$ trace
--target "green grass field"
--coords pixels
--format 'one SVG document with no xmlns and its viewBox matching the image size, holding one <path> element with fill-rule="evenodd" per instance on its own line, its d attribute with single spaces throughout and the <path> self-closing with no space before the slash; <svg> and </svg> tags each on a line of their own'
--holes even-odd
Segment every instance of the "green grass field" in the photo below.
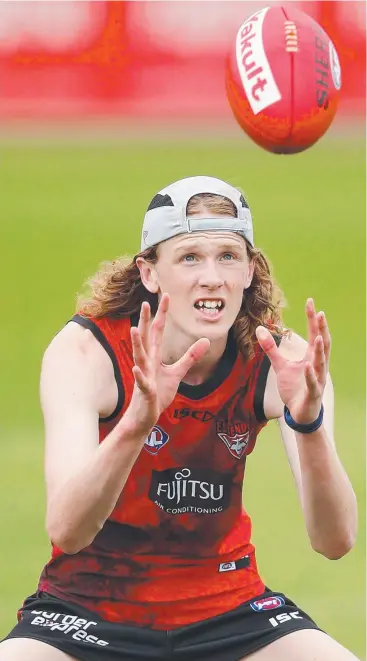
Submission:
<svg viewBox="0 0 367 661">
<path fill-rule="evenodd" d="M 291 157 L 275 157 L 243 141 L 239 145 L 224 138 L 160 143 L 131 141 L 48 144 L 3 144 L 1 158 L 1 196 L 2 218 L 0 231 L 2 296 L 1 350 L 1 438 L 2 474 L 0 486 L 1 512 L 0 637 L 14 625 L 16 610 L 25 596 L 34 591 L 40 570 L 48 558 L 49 546 L 44 530 L 43 435 L 38 396 L 40 359 L 47 343 L 73 313 L 76 293 L 101 261 L 138 250 L 142 216 L 153 194 L 170 181 L 193 174 L 209 174 L 227 179 L 244 190 L 252 206 L 256 241 L 273 263 L 276 278 L 285 291 L 288 304 L 284 320 L 299 333 L 305 333 L 304 304 L 307 297 L 314 296 L 317 306 L 326 311 L 333 337 L 331 368 L 336 394 L 336 438 L 340 456 L 352 480 L 360 505 L 360 528 L 357 546 L 346 558 L 333 563 L 313 553 L 307 541 L 293 482 L 275 425 L 271 423 L 259 439 L 257 450 L 246 465 L 245 505 L 253 517 L 260 571 L 268 585 L 287 593 L 325 629 L 358 656 L 365 660 L 365 332 L 365 152 L 363 136 L 359 141 L 325 139 L 307 153 Z"/>
</svg>

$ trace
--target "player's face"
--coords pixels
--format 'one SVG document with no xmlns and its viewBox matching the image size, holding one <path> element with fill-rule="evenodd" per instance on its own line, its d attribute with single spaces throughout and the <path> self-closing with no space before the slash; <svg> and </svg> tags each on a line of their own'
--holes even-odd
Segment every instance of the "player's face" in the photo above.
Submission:
<svg viewBox="0 0 367 661">
<path fill-rule="evenodd" d="M 158 260 L 151 274 L 152 280 L 156 284 L 158 294 L 169 293 L 170 303 L 167 322 L 172 331 L 183 333 L 190 338 L 208 337 L 212 341 L 225 337 L 237 316 L 242 302 L 243 292 L 251 283 L 253 269 L 248 258 L 244 239 L 238 234 L 226 231 L 208 231 L 182 235 L 173 238 L 159 245 L 158 250 Z"/>
</svg>

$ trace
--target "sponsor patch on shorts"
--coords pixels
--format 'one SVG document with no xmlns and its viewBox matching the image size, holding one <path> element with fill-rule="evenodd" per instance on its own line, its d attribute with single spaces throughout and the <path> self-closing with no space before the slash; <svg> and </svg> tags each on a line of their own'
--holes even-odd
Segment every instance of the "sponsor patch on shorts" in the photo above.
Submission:
<svg viewBox="0 0 367 661">
<path fill-rule="evenodd" d="M 70 636 L 75 640 L 79 642 L 91 643 L 100 646 L 108 646 L 109 642 L 98 638 L 93 633 L 94 628 L 98 627 L 98 623 L 94 621 L 90 621 L 84 618 L 81 618 L 75 615 L 70 615 L 63 613 L 50 612 L 39 610 L 32 610 L 31 615 L 36 616 L 31 620 L 30 624 L 37 627 L 45 627 L 52 631 L 62 632 L 65 636 Z"/>
<path fill-rule="evenodd" d="M 246 568 L 248 567 L 250 563 L 250 559 L 248 555 L 241 558 L 236 561 L 232 561 L 224 563 L 220 563 L 219 566 L 218 571 L 221 572 L 226 572 Z"/>
<path fill-rule="evenodd" d="M 259 612 L 264 611 L 276 609 L 284 605 L 285 601 L 283 597 L 277 596 L 272 596 L 258 599 L 250 603 L 251 608 L 255 611 Z"/>
</svg>

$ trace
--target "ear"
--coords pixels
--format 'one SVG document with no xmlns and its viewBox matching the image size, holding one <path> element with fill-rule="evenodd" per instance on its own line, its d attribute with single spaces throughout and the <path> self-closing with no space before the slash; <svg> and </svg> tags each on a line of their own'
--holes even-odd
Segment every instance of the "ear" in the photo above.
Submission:
<svg viewBox="0 0 367 661">
<path fill-rule="evenodd" d="M 157 294 L 159 291 L 159 286 L 157 278 L 157 274 L 155 269 L 155 265 L 151 262 L 147 261 L 141 257 L 136 258 L 136 264 L 140 272 L 141 281 L 145 287 L 150 293 Z"/>
<path fill-rule="evenodd" d="M 249 263 L 247 269 L 247 271 L 245 276 L 245 280 L 244 289 L 246 289 L 250 287 L 253 278 L 255 266 L 255 262 L 253 258 Z"/>
</svg>

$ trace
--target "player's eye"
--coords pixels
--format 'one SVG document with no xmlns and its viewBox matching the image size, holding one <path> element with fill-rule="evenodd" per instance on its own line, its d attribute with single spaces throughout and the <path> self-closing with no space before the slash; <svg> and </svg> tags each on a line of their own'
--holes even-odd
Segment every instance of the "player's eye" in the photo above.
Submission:
<svg viewBox="0 0 367 661">
<path fill-rule="evenodd" d="M 191 262 L 195 261 L 196 257 L 194 254 L 187 254 L 182 257 L 182 261 L 185 262 Z"/>
<path fill-rule="evenodd" d="M 224 259 L 225 261 L 229 261 L 233 259 L 235 259 L 235 255 L 233 253 L 225 252 L 221 257 L 221 259 Z"/>
</svg>

